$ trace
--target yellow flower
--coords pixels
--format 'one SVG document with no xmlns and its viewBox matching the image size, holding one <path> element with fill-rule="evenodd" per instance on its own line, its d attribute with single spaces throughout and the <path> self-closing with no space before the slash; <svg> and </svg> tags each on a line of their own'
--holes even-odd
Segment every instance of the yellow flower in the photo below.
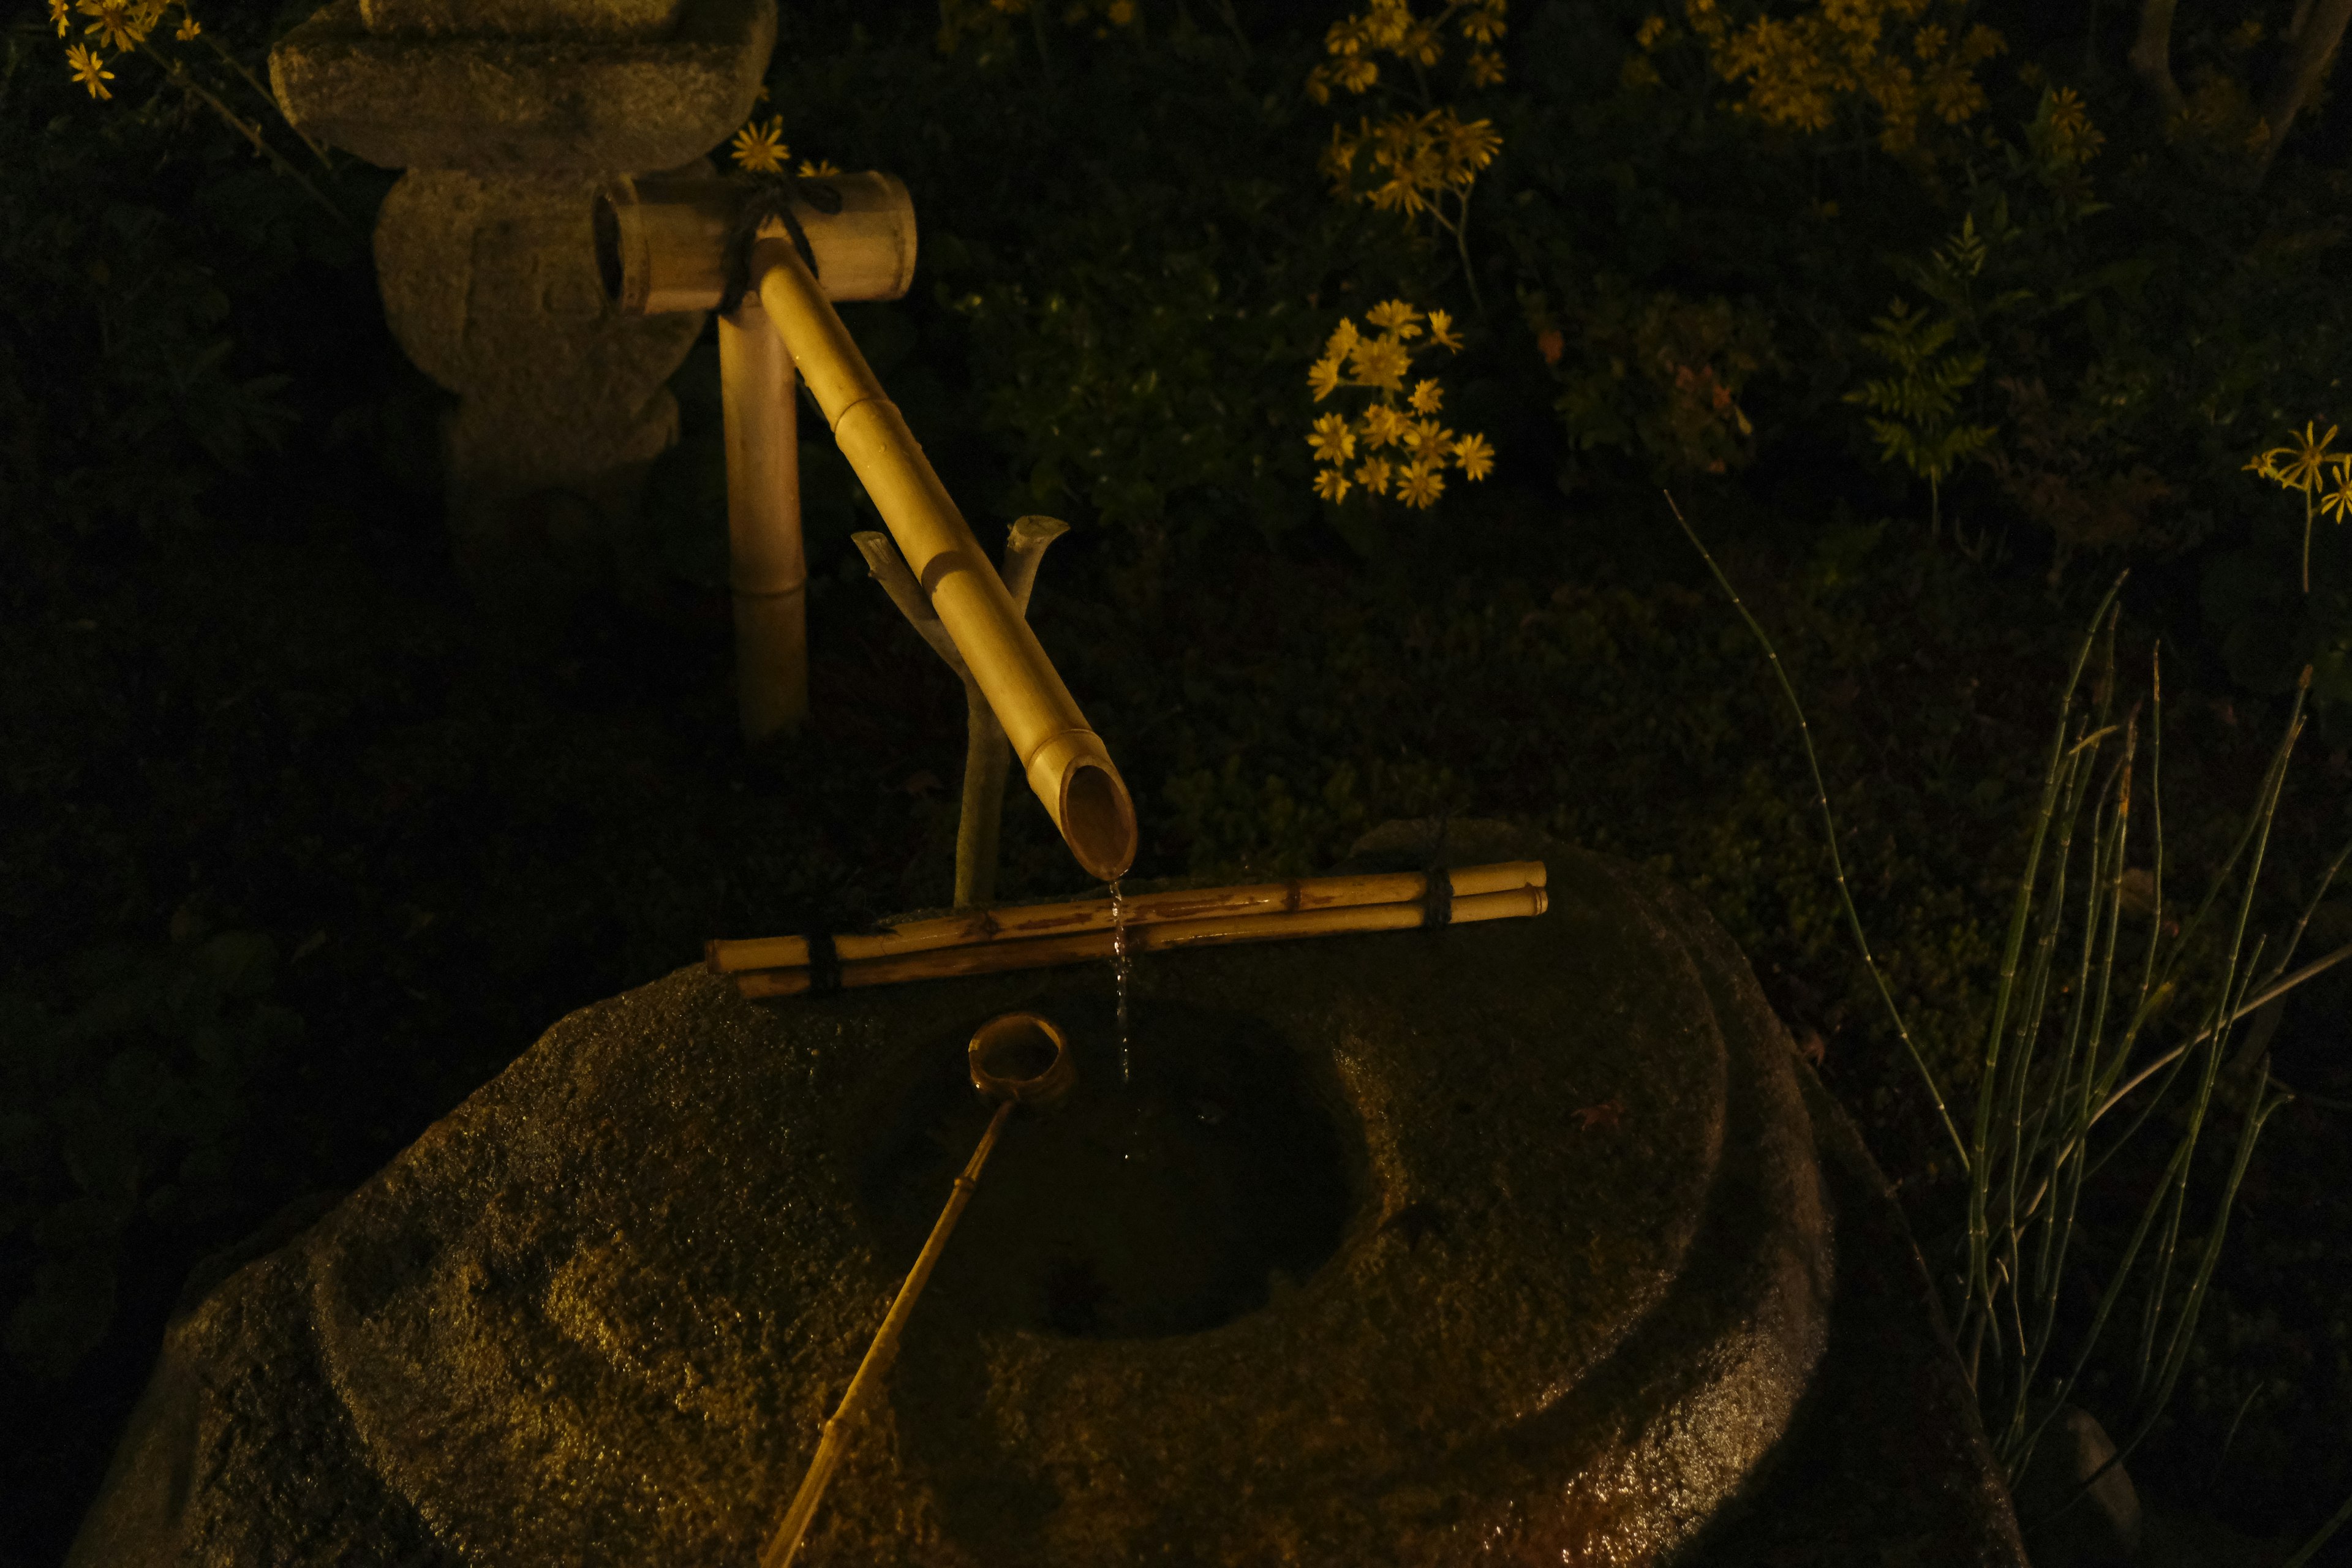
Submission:
<svg viewBox="0 0 2352 1568">
<path fill-rule="evenodd" d="M 1407 302 L 1401 300 L 1391 300 L 1373 308 L 1368 314 L 1368 320 L 1372 326 L 1384 331 L 1391 331 L 1400 341 L 1408 340 L 1418 334 L 1421 313 Z"/>
<path fill-rule="evenodd" d="M 2284 456 L 2287 460 L 2275 477 L 2284 487 L 2308 493 L 2317 489 L 2323 468 L 2337 456 L 2327 451 L 2329 445 L 2337 433 L 2337 426 L 2331 426 L 2329 431 L 2314 440 L 2312 433 L 2316 422 L 2307 422 L 2305 431 L 2299 444 L 2293 447 L 2283 447 L 2267 456 L 2273 460 Z"/>
<path fill-rule="evenodd" d="M 1359 341 L 1350 355 L 1356 384 L 1389 391 L 1401 391 L 1404 374 L 1410 365 L 1410 355 L 1399 342 L 1389 339 Z"/>
<path fill-rule="evenodd" d="M 1134 0 L 1114 0 L 1106 12 L 1107 19 L 1115 26 L 1127 26 L 1134 22 L 1137 13 Z"/>
<path fill-rule="evenodd" d="M 50 20 L 55 25 L 58 37 L 66 37 L 69 33 L 71 7 L 68 0 L 48 0 Z"/>
<path fill-rule="evenodd" d="M 1371 458 L 1358 467 L 1354 478 L 1372 496 L 1385 496 L 1387 492 L 1392 469 L 1391 464 L 1384 459 Z"/>
<path fill-rule="evenodd" d="M 755 121 L 747 123 L 733 139 L 731 155 L 739 167 L 751 172 L 773 174 L 782 172 L 789 150 L 782 139 L 782 119 L 774 117 L 764 129 Z"/>
<path fill-rule="evenodd" d="M 1397 442 L 1408 427 L 1408 423 L 1394 406 L 1384 403 L 1375 405 L 1366 409 L 1363 417 L 1364 438 L 1369 447 L 1378 449 Z"/>
<path fill-rule="evenodd" d="M 1345 417 L 1337 414 L 1328 414 L 1316 420 L 1309 441 L 1318 460 L 1337 465 L 1353 457 L 1356 438 Z"/>
<path fill-rule="evenodd" d="M 1315 401 L 1320 402 L 1337 389 L 1340 380 L 1340 361 L 1336 355 L 1328 355 L 1316 363 L 1310 369 L 1308 384 L 1314 394 Z"/>
<path fill-rule="evenodd" d="M 1460 340 L 1453 334 L 1453 323 L 1449 313 L 1442 310 L 1433 310 L 1427 318 L 1433 344 L 1457 352 L 1462 346 Z"/>
<path fill-rule="evenodd" d="M 1346 356 L 1358 342 L 1360 334 L 1350 319 L 1343 317 L 1327 343 L 1327 355 L 1335 359 Z"/>
<path fill-rule="evenodd" d="M 1426 415 L 1439 412 L 1442 405 L 1443 392 L 1439 383 L 1431 377 L 1419 380 L 1411 395 L 1410 404 L 1415 412 Z"/>
<path fill-rule="evenodd" d="M 1474 434 L 1456 440 L 1454 445 L 1455 461 L 1466 479 L 1475 481 L 1483 479 L 1493 468 L 1494 452 L 1484 436 Z"/>
<path fill-rule="evenodd" d="M 1443 428 L 1434 419 L 1423 419 L 1412 423 L 1405 443 L 1416 458 L 1432 463 L 1442 463 L 1446 449 L 1454 438 L 1452 431 Z"/>
<path fill-rule="evenodd" d="M 2320 510 L 2341 523 L 2352 515 L 2352 463 L 2340 458 L 2336 462 L 2336 486 L 2323 495 L 2319 502 Z"/>
<path fill-rule="evenodd" d="M 1654 47 L 1667 30 L 1668 24 L 1662 15 L 1652 15 L 1642 23 L 1635 35 L 1636 47 L 1645 51 Z"/>
<path fill-rule="evenodd" d="M 201 29 L 192 14 L 184 13 L 184 20 L 175 34 L 176 40 L 184 42 L 192 41 L 200 35 Z"/>
<path fill-rule="evenodd" d="M 819 177 L 836 176 L 843 173 L 840 167 L 828 160 L 802 160 L 797 172 L 801 177 Z"/>
<path fill-rule="evenodd" d="M 1467 74 L 1474 88 L 1484 88 L 1499 85 L 1506 79 L 1506 66 L 1502 56 L 1497 53 L 1481 50 L 1473 52 L 1469 59 Z"/>
<path fill-rule="evenodd" d="M 113 73 L 103 68 L 101 58 L 87 47 L 79 44 L 68 47 L 68 62 L 76 82 L 87 86 L 95 99 L 110 99 L 111 93 L 102 84 L 103 80 L 113 79 Z"/>
<path fill-rule="evenodd" d="M 1337 467 L 1318 469 L 1314 482 L 1316 492 L 1324 499 L 1336 503 L 1342 501 L 1351 487 L 1350 482 Z"/>
<path fill-rule="evenodd" d="M 107 46 L 120 51 L 128 51 L 142 41 L 147 30 L 131 12 L 126 0 L 102 0 L 96 5 L 84 5 L 84 12 L 96 17 L 85 29 L 85 34 L 97 34 Z"/>
<path fill-rule="evenodd" d="M 1436 462 L 1424 458 L 1409 465 L 1403 471 L 1398 486 L 1399 498 L 1410 506 L 1424 510 L 1433 505 L 1444 488 L 1444 480 Z"/>
</svg>

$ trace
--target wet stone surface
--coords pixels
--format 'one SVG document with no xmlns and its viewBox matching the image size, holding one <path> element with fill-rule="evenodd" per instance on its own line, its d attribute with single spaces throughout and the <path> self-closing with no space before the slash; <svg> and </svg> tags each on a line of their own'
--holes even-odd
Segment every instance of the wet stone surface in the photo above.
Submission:
<svg viewBox="0 0 2352 1568">
<path fill-rule="evenodd" d="M 1058 1110 L 1016 1112 L 831 1489 L 802 1560 L 814 1564 L 1397 1563 L 1665 1561 L 1691 1545 L 1714 1553 L 1804 1507 L 1809 1465 L 1847 1475 L 1844 1543 L 1927 1542 L 1905 1562 L 2015 1564 L 2012 1528 L 1964 1408 L 1948 1399 L 1907 1240 L 1864 1155 L 1815 1152 L 1834 1109 L 1807 1088 L 1742 959 L 1693 900 L 1622 864 L 1474 825 L 1454 826 L 1455 864 L 1538 856 L 1550 864 L 1551 910 L 1541 920 L 1140 957 L 1132 974 L 1134 1082 L 1118 1081 L 1113 984 L 1102 968 L 993 976 L 753 1005 L 692 969 L 575 1014 L 305 1234 L 233 1275 L 175 1322 L 75 1562 L 751 1562 L 799 1482 L 816 1439 L 987 1117 L 965 1078 L 964 1043 L 995 1014 L 1030 1008 L 1061 1023 L 1079 1055 L 1080 1087 Z M 1822 1348 L 1856 1318 L 1906 1381 L 1870 1373 L 1778 1448 L 1801 1409 L 1823 1405 Z M 1907 1467 L 1895 1518 L 1862 1518 L 1867 1458 Z M 1415 863 L 1421 832 L 1401 824 L 1362 847 L 1363 868 Z M 1849 1207 L 1872 1269 L 1840 1261 L 1834 1237 Z M 1890 1458 L 1883 1432 L 1927 1436 Z"/>
</svg>

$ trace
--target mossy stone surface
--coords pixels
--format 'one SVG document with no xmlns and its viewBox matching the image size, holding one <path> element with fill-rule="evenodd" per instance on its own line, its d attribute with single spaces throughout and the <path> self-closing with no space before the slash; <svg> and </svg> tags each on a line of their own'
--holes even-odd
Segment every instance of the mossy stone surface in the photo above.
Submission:
<svg viewBox="0 0 2352 1568">
<path fill-rule="evenodd" d="M 77 1548 L 76 1563 L 390 1561 L 745 1563 L 765 1540 L 910 1260 L 908 1186 L 985 1108 L 961 1100 L 962 1044 L 987 1017 L 1021 1007 L 1071 1020 L 1086 1091 L 1133 1099 L 1140 1147 L 1165 1157 L 1128 1189 L 1087 1176 L 1085 1124 L 1015 1119 L 830 1490 L 803 1562 L 924 1564 L 1312 1563 L 1665 1560 L 1743 1487 L 1811 1381 L 1826 1332 L 1835 1266 L 1813 1132 L 1785 1038 L 1736 952 L 1692 902 L 1621 862 L 1458 825 L 1454 862 L 1539 856 L 1550 864 L 1550 911 L 1537 921 L 1144 956 L 1132 974 L 1134 1089 L 1118 1088 L 1107 973 L 1045 971 L 753 1005 L 692 969 L 574 1014 L 294 1243 L 233 1275 L 169 1330 L 158 1373 Z M 1153 1243 L 1098 1265 L 1091 1316 L 1024 1300 L 1024 1226 L 1035 1263 L 1094 1186 Z M 1160 1319 L 1118 1290 L 1149 1279 L 1197 1292 L 1192 1319 Z M 1143 1106 L 1198 1112 L 1155 1145 Z M 1364 852 L 1410 856 L 1414 835 L 1402 827 Z"/>
</svg>

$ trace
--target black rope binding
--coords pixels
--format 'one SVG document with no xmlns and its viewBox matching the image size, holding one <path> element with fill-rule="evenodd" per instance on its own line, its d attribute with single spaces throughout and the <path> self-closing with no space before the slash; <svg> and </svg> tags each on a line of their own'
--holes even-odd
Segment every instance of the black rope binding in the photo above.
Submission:
<svg viewBox="0 0 2352 1568">
<path fill-rule="evenodd" d="M 726 278 L 719 311 L 732 314 L 751 287 L 751 253 L 761 226 L 769 218 L 778 218 L 814 278 L 819 269 L 805 231 L 791 209 L 795 200 L 828 216 L 840 213 L 843 204 L 839 191 L 830 184 L 785 174 L 755 174 L 744 177 L 745 193 L 731 220 L 725 244 Z"/>
<path fill-rule="evenodd" d="M 1440 930 L 1451 924 L 1454 894 L 1449 870 L 1450 859 L 1447 842 L 1449 817 L 1442 815 L 1425 854 L 1424 929 Z"/>
<path fill-rule="evenodd" d="M 809 991 L 811 994 L 830 994 L 839 992 L 843 986 L 841 963 L 834 936 L 824 930 L 812 930 L 805 934 L 810 980 Z"/>
</svg>

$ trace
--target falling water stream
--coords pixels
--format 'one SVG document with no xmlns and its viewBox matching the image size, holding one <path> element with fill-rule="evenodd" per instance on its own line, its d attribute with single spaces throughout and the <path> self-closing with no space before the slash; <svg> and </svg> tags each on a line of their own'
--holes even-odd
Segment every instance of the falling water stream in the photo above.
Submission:
<svg viewBox="0 0 2352 1568">
<path fill-rule="evenodd" d="M 1129 1019 L 1129 984 L 1131 966 L 1128 948 L 1124 909 L 1119 880 L 1114 879 L 1108 885 L 1111 908 L 1113 941 L 1113 965 L 1117 986 L 1117 1028 L 1119 1045 L 1122 1085 L 1131 1084 Z"/>
</svg>

